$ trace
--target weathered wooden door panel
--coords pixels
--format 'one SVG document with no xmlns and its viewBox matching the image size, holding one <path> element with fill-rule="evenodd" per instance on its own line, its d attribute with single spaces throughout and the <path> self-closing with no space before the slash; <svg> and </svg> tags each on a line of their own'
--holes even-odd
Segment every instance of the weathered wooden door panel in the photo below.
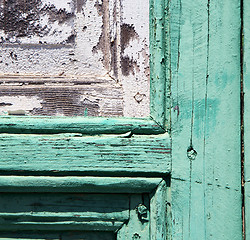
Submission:
<svg viewBox="0 0 250 240">
<path fill-rule="evenodd" d="M 124 222 L 129 219 L 129 207 L 130 197 L 126 194 L 106 194 L 56 193 L 2 193 L 0 203 L 0 230 L 4 231 L 19 230 L 19 231 L 26 230 L 77 230 L 94 231 L 99 230 L 108 231 L 114 231 L 122 226 Z"/>
<path fill-rule="evenodd" d="M 138 0 L 135 6 L 131 0 L 71 0 L 59 1 L 55 0 L 15 1 L 9 0 L 0 2 L 0 52 L 0 103 L 0 115 L 13 114 L 67 116 L 125 116 L 136 117 L 149 116 L 149 0 Z"/>
<path fill-rule="evenodd" d="M 20 177 L 6 176 L 1 178 L 0 221 L 0 237 L 24 239 L 41 239 L 44 237 L 54 237 L 54 239 L 59 236 L 70 237 L 73 231 L 82 231 L 83 239 L 91 239 L 98 236 L 100 231 L 111 232 L 105 234 L 97 239 L 104 239 L 108 236 L 114 238 L 117 234 L 117 239 L 135 239 L 139 238 L 147 240 L 159 240 L 158 236 L 163 235 L 162 229 L 154 228 L 161 222 L 166 224 L 165 207 L 161 207 L 162 202 L 166 204 L 167 188 L 167 183 L 160 178 L 125 178 L 71 177 Z M 78 237 L 74 239 L 82 239 Z"/>
</svg>

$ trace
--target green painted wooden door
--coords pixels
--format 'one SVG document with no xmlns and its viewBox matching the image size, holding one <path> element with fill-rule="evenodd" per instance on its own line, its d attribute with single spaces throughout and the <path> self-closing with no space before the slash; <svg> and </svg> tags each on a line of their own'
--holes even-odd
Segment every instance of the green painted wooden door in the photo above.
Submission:
<svg viewBox="0 0 250 240">
<path fill-rule="evenodd" d="M 1 153 L 0 170 L 0 239 L 69 239 L 164 240 L 168 239 L 179 240 L 215 240 L 242 240 L 241 149 L 240 133 L 241 33 L 241 18 L 242 8 L 240 0 L 150 0 L 150 116 L 143 118 L 79 117 L 0 116 L 0 149 Z M 128 62 L 137 72 L 137 66 L 132 60 Z M 138 41 L 136 33 L 131 40 Z M 80 6 L 86 1 L 79 1 Z M 83 27 L 84 32 L 88 26 Z"/>
</svg>

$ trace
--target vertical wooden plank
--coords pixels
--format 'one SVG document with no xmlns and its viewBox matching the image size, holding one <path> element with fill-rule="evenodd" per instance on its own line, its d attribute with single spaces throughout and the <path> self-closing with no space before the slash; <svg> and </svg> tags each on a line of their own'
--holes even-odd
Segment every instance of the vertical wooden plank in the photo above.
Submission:
<svg viewBox="0 0 250 240">
<path fill-rule="evenodd" d="M 147 207 L 146 206 L 142 205 L 143 199 L 142 195 L 131 195 L 130 200 L 130 217 L 128 222 L 124 224 L 122 228 L 117 232 L 117 240 L 137 240 L 141 239 L 146 240 L 151 240 L 150 236 L 149 223 L 148 219 L 141 218 L 139 209 L 141 206 L 143 207 Z M 144 217 L 148 217 L 149 213 L 148 209 L 149 209 L 149 205 L 148 207 L 144 209 L 142 207 L 142 209 L 146 214 L 142 216 Z"/>
<path fill-rule="evenodd" d="M 151 115 L 156 122 L 163 127 L 165 128 L 166 118 L 168 118 L 166 109 L 167 103 L 166 95 L 168 84 L 168 75 L 167 62 L 170 63 L 168 56 L 168 52 L 169 44 L 168 46 L 169 39 L 166 39 L 168 35 L 168 29 L 169 23 L 166 17 L 168 12 L 168 1 L 156 0 L 151 0 L 150 3 L 150 60 L 150 73 L 151 77 L 150 88 L 150 111 Z"/>
<path fill-rule="evenodd" d="M 172 140 L 173 148 L 171 193 L 172 197 L 173 228 L 172 229 L 173 239 L 233 239 L 237 240 L 242 238 L 241 201 L 241 173 L 240 150 L 240 1 L 198 0 L 176 0 L 170 2 L 171 28 L 171 45 L 172 101 Z"/>
<path fill-rule="evenodd" d="M 244 165 L 244 177 L 246 182 L 245 185 L 245 230 L 246 240 L 250 240 L 250 148 L 250 92 L 250 11 L 250 1 L 244 1 L 243 10 L 243 20 L 244 24 L 243 28 L 244 40 L 243 44 L 244 52 L 243 73 L 244 105 L 244 160 L 245 158 Z"/>
<path fill-rule="evenodd" d="M 166 240 L 167 238 L 167 232 L 168 228 L 167 223 L 167 213 L 166 215 L 167 207 L 167 189 L 166 182 L 162 181 L 159 185 L 155 192 L 153 197 L 151 198 L 150 205 L 150 240 Z"/>
</svg>

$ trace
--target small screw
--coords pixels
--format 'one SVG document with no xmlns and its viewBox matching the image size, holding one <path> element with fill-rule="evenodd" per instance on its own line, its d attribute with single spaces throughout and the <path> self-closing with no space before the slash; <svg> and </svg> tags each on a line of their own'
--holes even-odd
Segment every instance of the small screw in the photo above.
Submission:
<svg viewBox="0 0 250 240">
<path fill-rule="evenodd" d="M 136 240 L 141 238 L 139 234 L 137 233 L 135 233 L 132 238 L 132 240 Z"/>
<path fill-rule="evenodd" d="M 137 207 L 138 216 L 140 220 L 148 221 L 148 217 L 147 216 L 148 210 L 146 206 L 142 204 L 138 204 L 140 205 Z"/>
<path fill-rule="evenodd" d="M 187 157 L 191 160 L 195 160 L 196 156 L 197 156 L 197 152 L 194 150 L 192 146 L 190 146 L 187 150 Z"/>
</svg>

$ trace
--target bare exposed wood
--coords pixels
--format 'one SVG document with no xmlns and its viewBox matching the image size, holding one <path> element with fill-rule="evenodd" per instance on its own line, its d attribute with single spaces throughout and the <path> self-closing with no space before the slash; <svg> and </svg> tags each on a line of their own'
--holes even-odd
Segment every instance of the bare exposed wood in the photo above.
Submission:
<svg viewBox="0 0 250 240">
<path fill-rule="evenodd" d="M 24 115 L 67 116 L 108 116 L 110 117 L 121 116 L 123 112 L 123 104 L 122 89 L 114 80 L 107 76 L 71 76 L 65 77 L 61 76 L 36 76 L 4 75 L 0 77 L 0 115 L 17 115 L 19 114 L 14 112 L 22 110 Z"/>
</svg>

